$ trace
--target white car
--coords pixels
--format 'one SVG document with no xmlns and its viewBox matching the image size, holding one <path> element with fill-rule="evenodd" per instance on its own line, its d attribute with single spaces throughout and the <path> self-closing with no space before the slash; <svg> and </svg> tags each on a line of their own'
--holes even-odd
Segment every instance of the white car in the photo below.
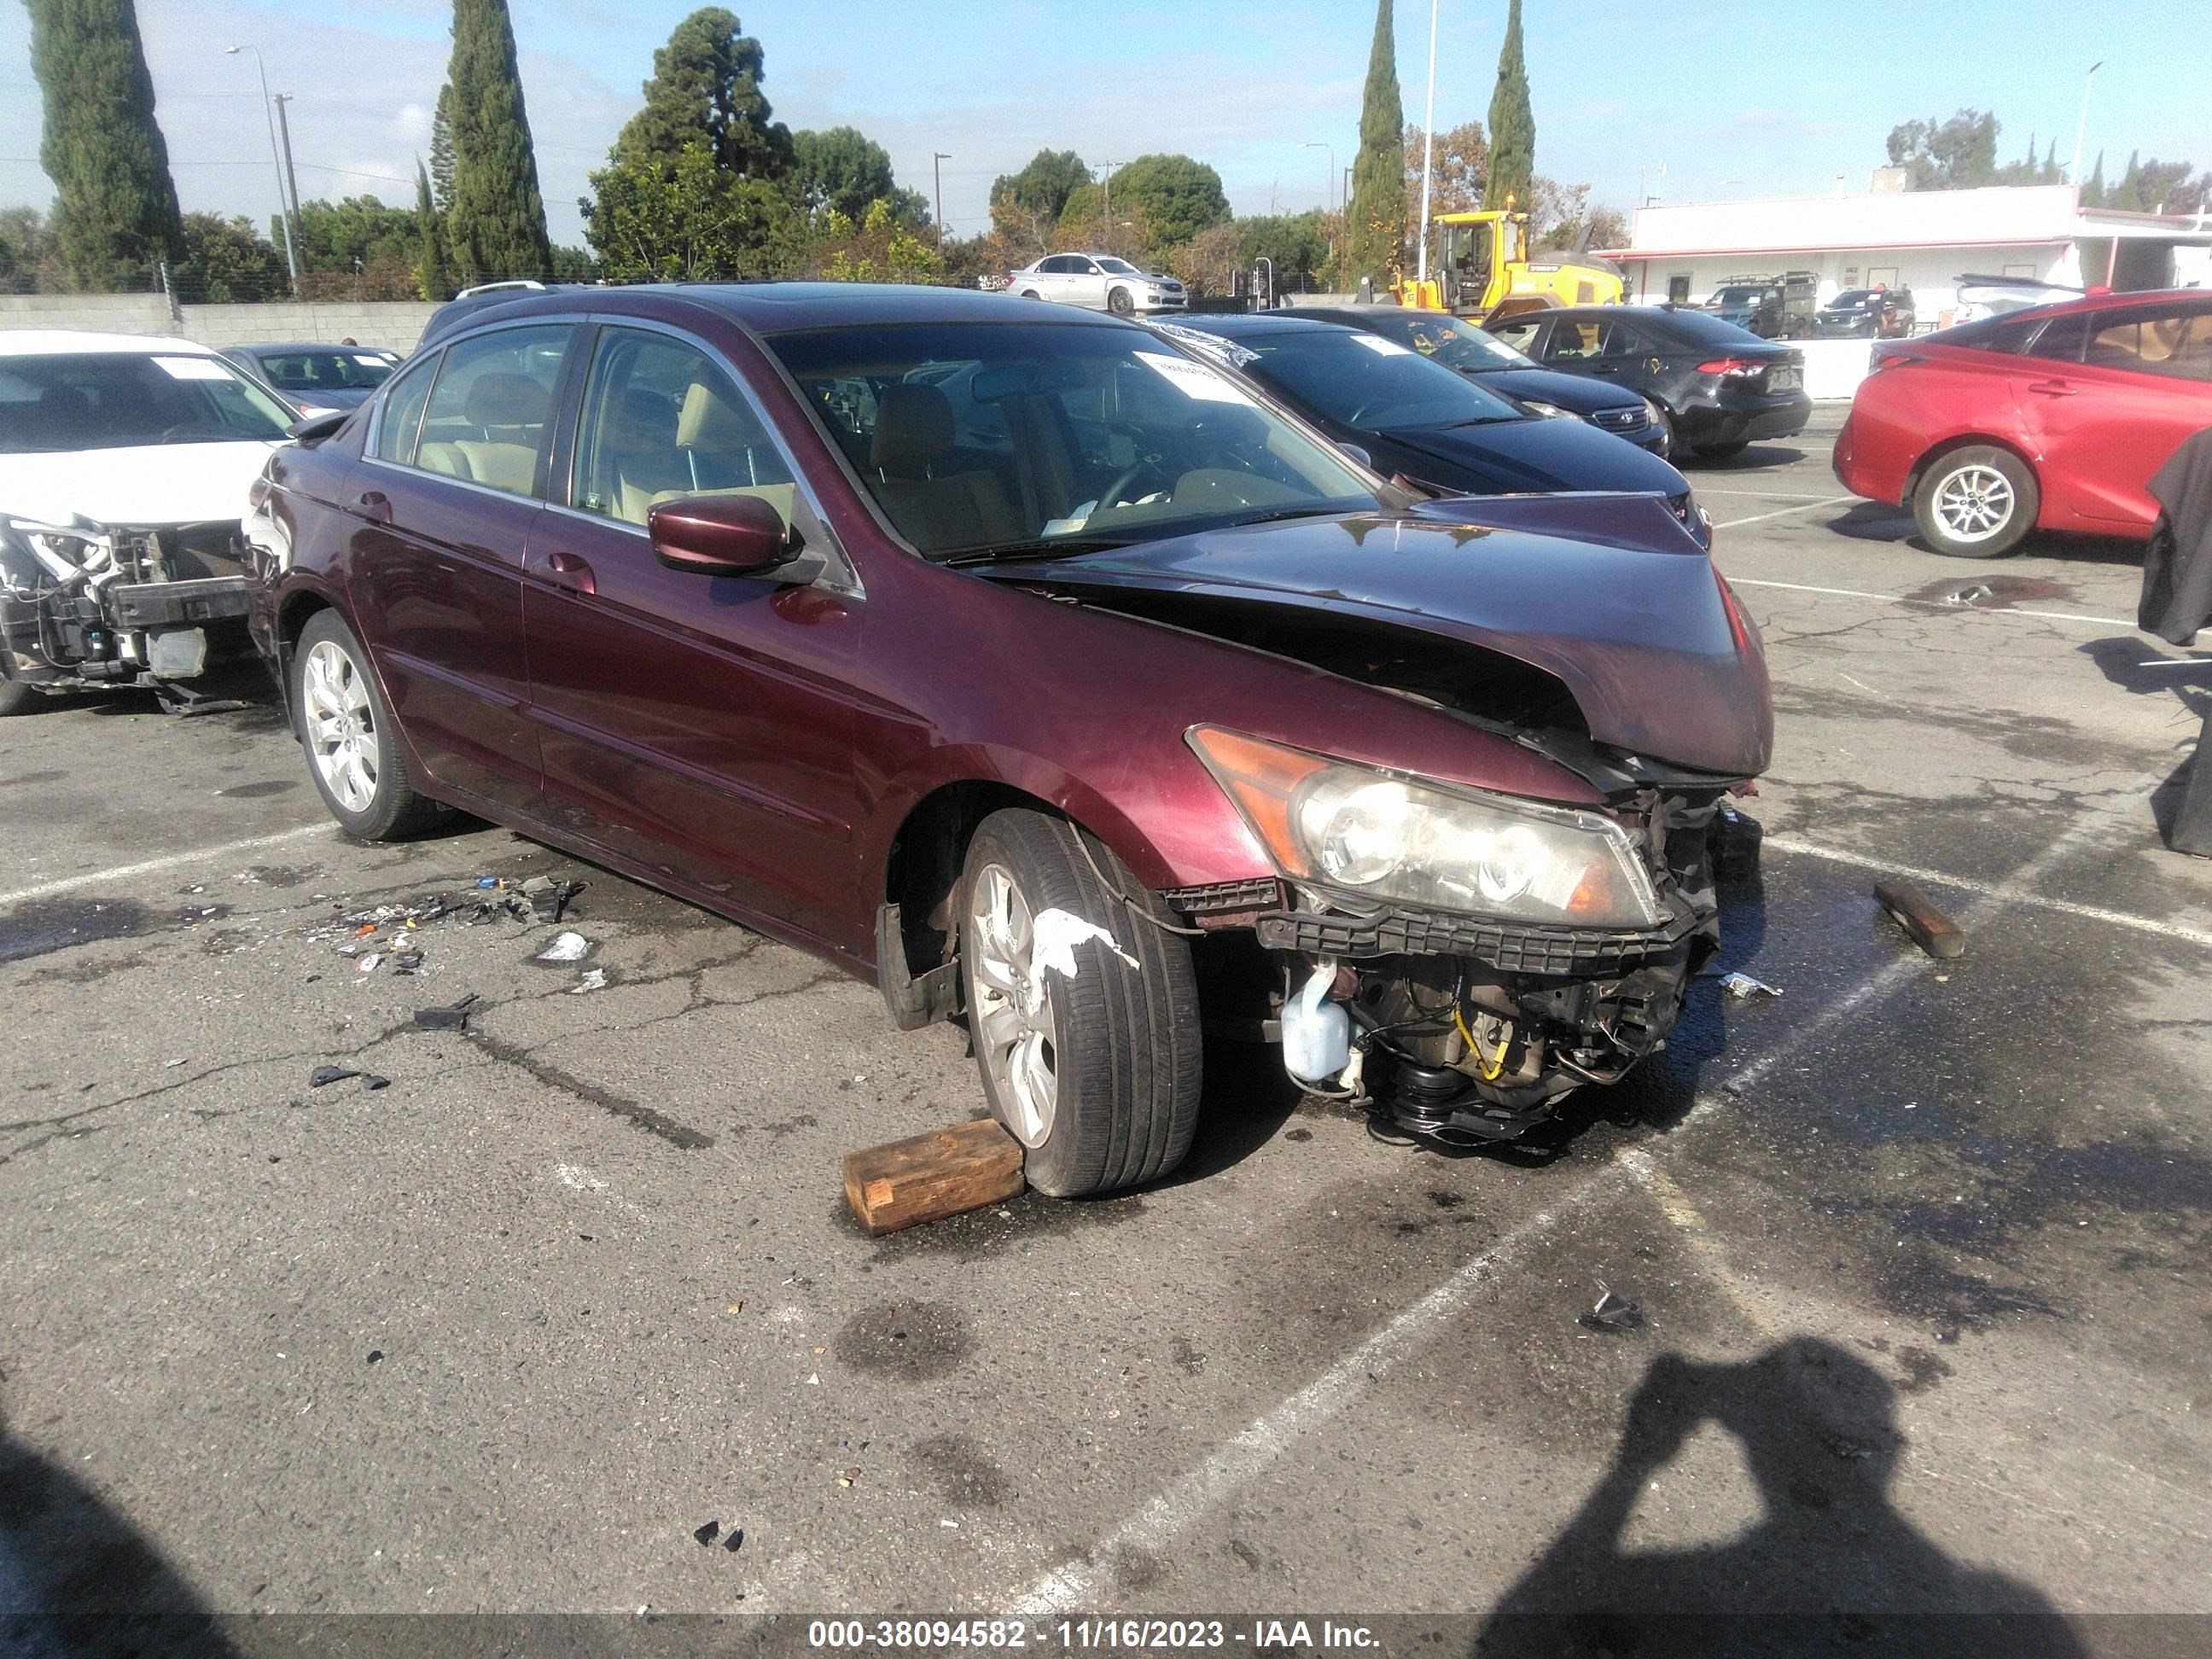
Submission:
<svg viewBox="0 0 2212 1659">
<path fill-rule="evenodd" d="M 137 684 L 155 690 L 173 709 L 205 705 L 189 685 L 216 655 L 251 650 L 245 631 L 249 595 L 239 536 L 251 489 L 299 416 L 210 349 L 180 339 L 82 331 L 0 331 L 0 715 L 28 709 L 48 690 Z"/>
<path fill-rule="evenodd" d="M 1073 252 L 1049 255 L 1010 275 L 1006 289 L 1018 295 L 1128 315 L 1140 313 L 1186 310 L 1188 301 L 1182 283 L 1170 276 L 1145 273 L 1126 260 L 1109 254 Z"/>
</svg>

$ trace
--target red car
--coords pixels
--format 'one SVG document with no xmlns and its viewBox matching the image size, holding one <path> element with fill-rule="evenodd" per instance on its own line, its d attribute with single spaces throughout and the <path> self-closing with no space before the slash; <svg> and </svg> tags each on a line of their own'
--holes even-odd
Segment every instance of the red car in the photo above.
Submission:
<svg viewBox="0 0 2212 1659">
<path fill-rule="evenodd" d="M 1853 493 L 1912 508 L 1921 534 L 1937 552 L 1990 558 L 2011 550 L 2032 528 L 2148 539 L 2158 511 L 2146 484 L 2185 437 L 2212 425 L 2212 294 L 2195 289 L 2095 296 L 2017 312 L 1908 341 L 1879 343 L 1832 453 L 1835 473 Z"/>
<path fill-rule="evenodd" d="M 1160 1176 L 1191 1143 L 1207 1015 L 1251 1037 L 1281 1035 L 1286 1066 L 1306 1086 L 1389 1107 L 1425 1133 L 1510 1139 L 1582 1083 L 1611 1081 L 1662 1042 L 1717 932 L 1706 836 L 1725 791 L 1767 763 L 1772 722 L 1758 637 L 1659 494 L 1429 501 L 1388 483 L 1258 392 L 1139 325 L 1003 295 L 833 284 L 554 292 L 488 308 L 425 348 L 362 409 L 275 455 L 247 520 L 256 568 L 252 616 L 329 811 L 356 836 L 393 837 L 459 806 L 651 883 L 872 978 L 899 1025 L 965 1022 L 991 1109 L 1026 1147 L 1030 1182 L 1049 1194 L 1101 1191 Z"/>
</svg>

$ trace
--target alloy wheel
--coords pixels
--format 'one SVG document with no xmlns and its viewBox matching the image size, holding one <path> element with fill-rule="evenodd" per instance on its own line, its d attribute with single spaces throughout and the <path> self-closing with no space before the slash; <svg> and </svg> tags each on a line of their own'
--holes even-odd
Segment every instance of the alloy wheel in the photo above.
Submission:
<svg viewBox="0 0 2212 1659">
<path fill-rule="evenodd" d="M 1036 1147 L 1051 1134 L 1057 1107 L 1056 1030 L 1052 1000 L 1036 957 L 1032 910 L 1010 870 L 994 862 L 981 868 L 972 885 L 969 903 L 966 947 L 969 952 L 975 1007 L 971 1011 L 976 1052 L 1008 1116 L 1007 1127 L 1025 1147 Z"/>
<path fill-rule="evenodd" d="M 379 735 L 363 674 L 349 653 L 327 638 L 314 644 L 307 653 L 302 680 L 303 712 L 310 754 L 326 789 L 349 812 L 366 812 L 374 801 L 379 779 Z"/>
<path fill-rule="evenodd" d="M 1977 464 L 1960 467 L 1941 480 L 1935 500 L 1934 514 L 1948 534 L 1961 544 L 1975 544 L 1988 540 L 2003 529 L 2015 511 L 2016 500 L 2011 482 L 1996 468 Z"/>
</svg>

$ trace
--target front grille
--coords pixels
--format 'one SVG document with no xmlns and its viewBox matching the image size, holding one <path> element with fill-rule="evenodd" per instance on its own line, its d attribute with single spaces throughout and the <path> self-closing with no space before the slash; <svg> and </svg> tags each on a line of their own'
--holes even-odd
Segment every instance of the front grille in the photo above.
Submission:
<svg viewBox="0 0 2212 1659">
<path fill-rule="evenodd" d="M 1374 918 L 1320 915 L 1297 911 L 1264 915 L 1255 923 L 1258 939 L 1263 946 L 1352 960 L 1401 955 L 1473 957 L 1502 971 L 1565 975 L 1585 975 L 1620 971 L 1671 951 L 1698 924 L 1685 905 L 1669 922 L 1655 931 L 1577 930 L 1507 924 L 1433 914 L 1389 912 Z"/>
<path fill-rule="evenodd" d="M 1641 407 L 1638 408 L 1600 410 L 1591 416 L 1592 422 L 1603 429 L 1618 432 L 1637 430 L 1648 424 L 1648 411 Z"/>
</svg>

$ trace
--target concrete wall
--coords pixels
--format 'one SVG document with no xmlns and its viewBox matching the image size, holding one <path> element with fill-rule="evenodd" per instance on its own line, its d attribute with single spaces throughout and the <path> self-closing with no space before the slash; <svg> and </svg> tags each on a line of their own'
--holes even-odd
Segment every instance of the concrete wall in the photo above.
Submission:
<svg viewBox="0 0 2212 1659">
<path fill-rule="evenodd" d="M 405 353 L 412 350 L 436 307 L 426 302 L 288 303 L 185 306 L 173 309 L 166 295 L 0 295 L 0 329 L 70 329 L 181 337 L 212 347 L 291 341 L 331 343 L 349 336 L 364 347 L 381 347 Z"/>
</svg>

